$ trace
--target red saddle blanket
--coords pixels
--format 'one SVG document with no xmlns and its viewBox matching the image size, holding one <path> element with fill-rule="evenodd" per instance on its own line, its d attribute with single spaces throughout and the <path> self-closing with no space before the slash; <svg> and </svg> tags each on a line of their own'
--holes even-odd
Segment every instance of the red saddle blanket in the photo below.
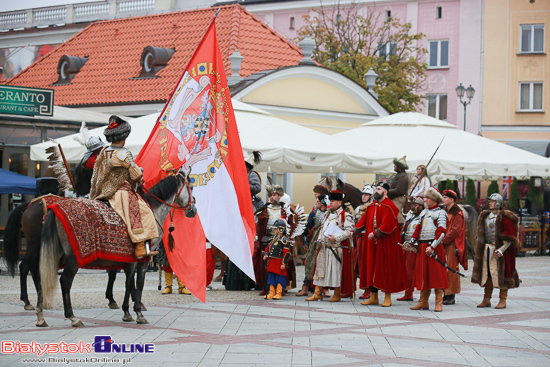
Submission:
<svg viewBox="0 0 550 367">
<path fill-rule="evenodd" d="M 110 207 L 101 201 L 78 198 L 62 200 L 48 206 L 55 214 L 62 224 L 66 232 L 79 266 L 83 268 L 92 261 L 99 259 L 127 263 L 138 261 L 134 255 L 134 246 L 130 241 L 125 224 L 117 213 Z"/>
</svg>

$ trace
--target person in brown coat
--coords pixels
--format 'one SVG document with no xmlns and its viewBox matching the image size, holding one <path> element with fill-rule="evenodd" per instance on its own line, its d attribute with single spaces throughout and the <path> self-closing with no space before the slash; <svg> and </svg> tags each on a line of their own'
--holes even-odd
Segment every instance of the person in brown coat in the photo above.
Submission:
<svg viewBox="0 0 550 367">
<path fill-rule="evenodd" d="M 516 249 L 519 244 L 518 235 L 518 217 L 510 211 L 502 209 L 503 205 L 502 195 L 496 193 L 489 196 L 489 210 L 484 210 L 478 218 L 477 235 L 478 240 L 474 260 L 474 267 L 472 273 L 471 281 L 485 288 L 483 301 L 477 307 L 491 307 L 490 300 L 494 287 L 500 289 L 499 302 L 495 309 L 502 309 L 506 307 L 508 289 L 519 287 L 521 281 L 515 266 Z"/>
</svg>

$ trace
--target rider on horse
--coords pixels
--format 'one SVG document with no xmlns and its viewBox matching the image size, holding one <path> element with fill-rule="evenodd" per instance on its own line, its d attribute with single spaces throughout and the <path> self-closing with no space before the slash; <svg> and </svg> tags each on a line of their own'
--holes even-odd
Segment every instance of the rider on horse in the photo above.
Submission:
<svg viewBox="0 0 550 367">
<path fill-rule="evenodd" d="M 139 259 L 145 256 L 157 255 L 158 251 L 151 252 L 146 242 L 159 236 L 154 215 L 143 199 L 135 191 L 135 184 L 142 181 L 142 170 L 134 163 L 132 153 L 124 146 L 125 142 L 131 131 L 131 124 L 114 115 L 109 118 L 109 124 L 104 133 L 106 140 L 112 144 L 101 151 L 96 161 L 92 179 L 90 199 L 108 201 L 113 210 L 119 214 L 127 226 L 131 242 L 135 244 L 135 256 Z"/>
</svg>

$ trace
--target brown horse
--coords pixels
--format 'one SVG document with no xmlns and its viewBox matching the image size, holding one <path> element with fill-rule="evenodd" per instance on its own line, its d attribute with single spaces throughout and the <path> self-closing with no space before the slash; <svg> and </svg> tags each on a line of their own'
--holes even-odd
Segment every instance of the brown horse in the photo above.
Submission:
<svg viewBox="0 0 550 367">
<path fill-rule="evenodd" d="M 79 327 L 83 326 L 82 322 L 74 316 L 71 303 L 70 294 L 73 279 L 79 268 L 76 257 L 63 226 L 53 211 L 49 210 L 46 216 L 42 232 L 42 241 L 40 257 L 40 274 L 42 289 L 38 296 L 37 317 L 37 327 L 47 326 L 43 316 L 43 306 L 51 306 L 55 287 L 58 266 L 63 264 L 64 268 L 60 280 L 62 291 L 65 317 L 70 319 L 73 327 Z M 153 247 L 161 241 L 163 231 L 162 226 L 170 211 L 178 207 L 184 209 L 187 217 L 194 217 L 197 211 L 192 200 L 191 187 L 187 178 L 183 173 L 179 173 L 175 176 L 171 176 L 159 182 L 147 193 L 142 196 L 152 209 L 157 221 L 157 225 L 160 236 L 152 241 Z M 97 259 L 86 265 L 97 268 L 118 266 L 123 267 L 126 275 L 126 291 L 122 308 L 124 312 L 123 321 L 134 321 L 129 312 L 129 295 L 135 288 L 134 310 L 137 315 L 137 324 L 144 324 L 148 323 L 141 311 L 141 297 L 144 285 L 147 262 L 137 262 L 127 263 Z"/>
</svg>

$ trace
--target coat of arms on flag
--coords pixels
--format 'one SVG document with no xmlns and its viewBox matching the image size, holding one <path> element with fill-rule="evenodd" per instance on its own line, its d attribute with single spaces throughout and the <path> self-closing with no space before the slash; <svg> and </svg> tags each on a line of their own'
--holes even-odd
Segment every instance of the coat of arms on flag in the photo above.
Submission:
<svg viewBox="0 0 550 367">
<path fill-rule="evenodd" d="M 513 182 L 513 176 L 503 176 L 502 187 L 502 195 L 504 200 L 508 200 L 509 198 L 510 191 L 511 185 Z"/>
</svg>

